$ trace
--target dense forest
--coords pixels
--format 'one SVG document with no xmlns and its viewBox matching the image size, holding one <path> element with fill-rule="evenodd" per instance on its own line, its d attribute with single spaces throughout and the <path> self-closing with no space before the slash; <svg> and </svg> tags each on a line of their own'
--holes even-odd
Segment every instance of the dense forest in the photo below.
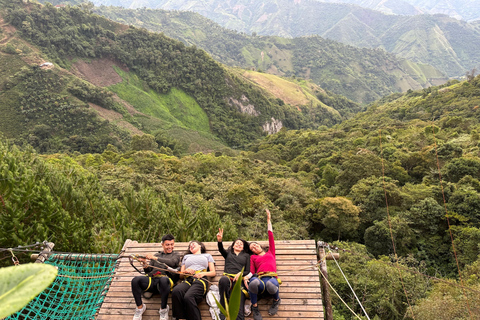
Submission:
<svg viewBox="0 0 480 320">
<path fill-rule="evenodd" d="M 67 70 L 79 59 L 89 60 L 105 58 L 115 61 L 128 71 L 124 78 L 126 84 L 136 76 L 143 95 L 172 100 L 184 110 L 178 116 L 189 113 L 190 120 L 185 116 L 181 125 L 196 131 L 202 131 L 231 146 L 244 145 L 267 134 L 264 128 L 273 122 L 278 122 L 290 129 L 315 128 L 321 125 L 332 125 L 341 121 L 342 115 L 319 100 L 301 109 L 283 102 L 243 77 L 242 73 L 229 70 L 208 56 L 205 51 L 189 46 L 160 34 L 151 33 L 146 30 L 118 24 L 90 12 L 90 6 L 56 8 L 50 4 L 42 5 L 30 3 L 25 5 L 20 1 L 3 1 L 5 21 L 14 26 L 22 38 L 10 41 L 4 48 L 8 55 L 3 55 L 2 59 L 10 61 L 18 54 L 19 65 L 27 52 L 32 52 L 31 43 L 41 49 L 43 58 Z M 79 112 L 89 114 L 88 105 L 92 103 L 123 113 L 131 124 L 152 134 L 159 135 L 144 117 L 130 118 L 124 107 L 114 99 L 110 90 L 93 86 L 56 69 L 46 71 L 24 63 L 15 74 L 14 68 L 5 70 L 5 108 L 9 109 L 9 117 L 14 114 L 20 125 L 13 125 L 13 131 L 28 123 L 28 129 L 40 125 L 48 125 L 51 131 L 60 131 L 55 118 L 67 123 L 62 114 Z M 91 141 L 80 131 L 87 129 L 83 120 L 78 132 L 72 131 L 72 125 L 62 126 L 69 132 L 60 138 L 77 135 L 86 145 L 83 151 L 75 148 L 71 151 L 89 152 L 94 151 L 96 141 Z M 114 138 L 106 132 L 99 144 L 104 148 L 108 142 L 121 148 L 128 141 L 128 137 L 122 137 L 122 132 L 114 132 Z M 140 93 L 132 93 L 133 84 L 128 88 L 110 88 L 119 96 L 125 95 L 135 99 Z M 47 151 L 60 151 L 68 144 L 60 142 L 61 146 Z M 243 107 L 253 108 L 253 113 L 242 112 Z M 199 121 L 205 122 L 200 127 L 195 124 Z M 53 121 L 38 121 L 50 117 Z M 49 76 L 49 80 L 43 77 L 44 72 Z M 138 101 L 140 108 L 144 101 Z"/>
<path fill-rule="evenodd" d="M 432 66 L 450 77 L 462 77 L 466 71 L 478 67 L 480 60 L 478 53 L 480 49 L 480 31 L 475 23 L 469 23 L 441 14 L 412 16 L 388 14 L 354 5 L 341 3 L 330 3 L 312 0 L 293 1 L 289 0 L 238 0 L 234 1 L 212 0 L 179 0 L 175 1 L 165 0 L 92 0 L 95 5 L 115 5 L 130 9 L 145 8 L 188 11 L 196 12 L 214 21 L 223 27 L 249 34 L 286 37 L 291 38 L 316 35 L 350 45 L 363 48 L 382 49 L 406 59 Z M 462 1 L 460 7 L 465 10 L 473 5 Z M 391 4 L 397 1 L 386 1 Z M 426 1 L 430 3 L 439 1 Z M 478 8 L 473 10 L 478 12 Z"/>
<path fill-rule="evenodd" d="M 164 231 L 175 233 L 181 241 L 193 238 L 210 241 L 214 239 L 217 226 L 224 226 L 230 239 L 240 235 L 252 240 L 265 236 L 257 221 L 263 220 L 264 208 L 270 208 L 275 218 L 274 225 L 278 239 L 321 239 L 341 248 L 342 265 L 358 294 L 362 295 L 368 312 L 380 319 L 414 318 L 439 319 L 438 296 L 444 297 L 449 319 L 468 319 L 466 297 L 474 314 L 478 314 L 480 282 L 479 272 L 480 236 L 480 179 L 479 134 L 480 76 L 464 82 L 453 81 L 444 86 L 385 97 L 354 118 L 334 127 L 315 130 L 281 130 L 234 156 L 215 153 L 177 157 L 159 153 L 153 144 L 134 143 L 130 151 L 121 152 L 110 144 L 102 153 L 41 155 L 28 148 L 19 148 L 3 139 L 1 145 L 0 192 L 2 197 L 0 243 L 5 247 L 48 239 L 57 243 L 58 250 L 88 252 L 116 252 L 127 238 L 156 242 Z M 350 296 L 347 285 L 333 264 L 330 268 L 332 283 L 343 296 Z M 349 312 L 334 298 L 337 319 L 349 319 Z M 403 274 L 402 279 L 408 290 L 403 292 L 398 270 Z"/>
<path fill-rule="evenodd" d="M 293 39 L 268 36 L 251 35 L 226 29 L 197 13 L 180 11 L 155 10 L 143 8 L 134 10 L 115 7 L 100 6 L 93 8 L 94 12 L 118 22 L 143 27 L 156 32 L 161 32 L 170 37 L 180 40 L 188 45 L 194 45 L 205 50 L 219 61 L 228 65 L 261 70 L 269 73 L 310 79 L 325 89 L 361 103 L 368 103 L 393 92 L 401 92 L 410 89 L 418 89 L 442 82 L 445 77 L 441 72 L 430 66 L 415 63 L 398 58 L 382 50 L 361 49 L 317 36 L 302 37 Z"/>
<path fill-rule="evenodd" d="M 172 232 L 180 242 L 189 240 L 214 241 L 219 226 L 225 228 L 225 241 L 241 236 L 251 240 L 264 238 L 264 209 L 271 209 L 276 239 L 312 239 L 326 241 L 340 251 L 342 268 L 370 316 L 375 319 L 476 319 L 480 308 L 480 76 L 470 75 L 466 81 L 451 80 L 444 85 L 385 96 L 348 120 L 331 112 L 324 123 L 311 123 L 306 128 L 295 130 L 302 123 L 299 112 L 285 112 L 288 106 L 256 89 L 253 84 L 210 59 L 205 52 L 160 35 L 114 23 L 91 13 L 89 7 L 67 7 L 63 9 L 3 0 L 1 4 L 8 8 L 5 16 L 32 45 L 18 39 L 3 46 L 0 57 L 11 64 L 0 64 L 1 99 L 10 103 L 0 105 L 3 114 L 9 117 L 8 128 L 17 135 L 0 137 L 0 247 L 9 248 L 46 240 L 55 242 L 55 250 L 67 252 L 117 253 L 128 238 L 143 242 L 159 242 L 162 234 Z M 73 63 L 70 56 L 94 59 L 98 56 L 114 56 L 157 93 L 182 90 L 198 100 L 212 118 L 212 123 L 230 132 L 220 137 L 231 143 L 244 143 L 238 148 L 188 154 L 174 153 L 185 141 L 165 136 L 163 131 L 154 134 L 133 135 L 99 119 L 87 105 L 91 103 L 102 105 L 105 109 L 126 112 L 109 89 L 95 86 L 65 72 Z M 282 119 L 293 124 L 272 135 L 255 134 L 257 126 L 230 110 L 224 99 L 232 91 L 245 92 L 267 110 L 284 114 Z M 331 284 L 358 315 L 362 312 L 339 270 L 333 262 L 328 262 Z M 24 53 L 37 45 L 47 58 L 64 67 L 45 70 L 22 60 Z M 351 111 L 358 107 L 344 98 L 317 93 L 324 104 Z M 352 313 L 333 295 L 336 320 L 353 319 Z M 11 256 L 0 255 L 0 266 L 11 265 Z M 22 262 L 29 260 L 29 253 L 18 253 Z M 201 85 L 194 85 L 198 75 Z M 13 67 L 16 74 L 7 73 Z"/>
</svg>

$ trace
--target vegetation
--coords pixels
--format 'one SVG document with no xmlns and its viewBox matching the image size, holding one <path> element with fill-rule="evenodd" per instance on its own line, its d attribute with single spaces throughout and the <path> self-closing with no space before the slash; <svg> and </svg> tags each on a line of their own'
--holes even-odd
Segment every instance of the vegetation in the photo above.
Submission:
<svg viewBox="0 0 480 320">
<path fill-rule="evenodd" d="M 159 32 L 190 45 L 194 45 L 205 50 L 217 60 L 228 65 L 265 71 L 273 74 L 310 79 L 325 89 L 361 103 L 371 102 L 387 94 L 431 85 L 430 78 L 444 78 L 440 72 L 431 67 L 421 66 L 411 62 L 407 63 L 382 50 L 374 50 L 360 49 L 316 36 L 289 39 L 263 36 L 250 36 L 244 33 L 232 31 L 221 27 L 210 20 L 192 12 L 156 10 L 143 8 L 134 10 L 127 10 L 123 8 L 101 6 L 92 9 L 97 13 L 118 22 L 146 28 L 152 31 Z"/>
<path fill-rule="evenodd" d="M 38 34 L 37 45 L 67 68 L 72 63 L 65 55 L 110 54 L 127 65 L 132 74 L 118 73 L 133 86 L 129 88 L 115 85 L 110 88 L 95 87 L 74 77 L 57 67 L 47 70 L 27 65 L 20 53 L 0 54 L 1 59 L 12 58 L 19 70 L 12 76 L 1 66 L 2 100 L 12 102 L 2 107 L 9 119 L 21 119 L 20 136 L 0 138 L 0 247 L 7 248 L 48 240 L 56 243 L 55 250 L 71 252 L 118 252 L 127 238 L 145 242 L 158 242 L 165 232 L 173 233 L 180 242 L 193 238 L 212 242 L 220 225 L 232 240 L 238 236 L 253 240 L 266 236 L 258 224 L 266 207 L 275 212 L 274 228 L 278 239 L 320 239 L 343 249 L 341 266 L 369 314 L 378 319 L 435 319 L 447 314 L 450 319 L 467 319 L 470 313 L 479 315 L 480 219 L 480 75 L 463 82 L 454 80 L 438 87 L 389 95 L 369 105 L 366 111 L 331 127 L 305 122 L 308 114 L 328 110 L 332 104 L 345 111 L 354 105 L 343 97 L 329 95 L 301 81 L 294 82 L 315 107 L 300 110 L 258 89 L 238 70 L 226 70 L 202 52 L 164 37 L 133 28 L 116 33 L 121 27 L 79 8 L 54 9 L 30 4 L 27 11 L 13 2 L 8 17 L 21 31 L 28 23 Z M 143 108 L 144 113 L 131 115 L 131 121 L 152 131 L 121 139 L 122 131 L 99 120 L 86 108 L 87 104 L 101 104 L 106 110 L 128 114 L 110 90 Z M 261 122 L 252 116 L 242 115 L 228 107 L 225 96 L 241 99 L 242 95 L 263 107 L 264 117 L 274 115 L 290 123 L 288 127 L 257 141 L 255 131 Z M 229 150 L 180 156 L 188 134 L 195 127 L 202 138 L 221 131 L 218 127 L 228 132 L 220 137 L 231 142 L 249 142 L 236 152 Z M 329 262 L 332 284 L 357 314 L 362 313 L 335 263 Z M 69 42 L 67 28 L 56 30 L 53 26 L 68 26 L 68 17 L 84 18 L 82 32 L 71 31 L 76 41 Z M 174 101 L 180 101 L 188 112 L 179 115 L 165 103 L 160 110 L 151 109 L 152 101 Z M 161 120 L 145 113 L 161 112 L 177 122 L 169 128 L 156 126 Z M 336 319 L 351 318 L 350 311 L 334 298 Z M 190 115 L 201 118 L 199 105 L 212 123 L 208 133 L 203 120 L 192 124 Z M 281 80 L 253 73 L 259 82 Z M 306 123 L 315 129 L 288 130 Z M 64 48 L 65 56 L 52 49 L 51 44 Z M 173 138 L 167 131 L 174 127 L 181 133 Z M 131 92 L 138 92 L 145 102 L 139 103 Z M 194 85 L 197 70 L 200 74 L 200 85 Z M 10 262 L 3 256 L 0 260 L 2 267 Z M 69 153 L 51 153 L 68 147 Z M 94 32 L 100 36 L 90 38 L 85 35 Z M 182 80 L 167 73 L 176 71 Z M 323 120 L 333 125 L 333 116 Z M 29 258 L 25 255 L 19 255 L 23 263 Z M 96 46 L 104 40 L 109 46 Z M 170 58 L 154 60 L 161 55 Z"/>
<path fill-rule="evenodd" d="M 127 237 L 147 242 L 159 241 L 162 232 L 172 232 L 182 241 L 193 237 L 203 240 L 213 240 L 219 225 L 224 226 L 233 239 L 239 235 L 252 240 L 264 236 L 256 224 L 266 206 L 276 211 L 275 229 L 279 239 L 321 239 L 346 250 L 342 254 L 342 268 L 363 300 L 368 313 L 382 319 L 395 319 L 421 317 L 428 310 L 435 310 L 437 296 L 447 296 L 452 318 L 469 317 L 460 284 L 468 286 L 468 298 L 475 301 L 480 282 L 476 274 L 480 262 L 479 227 L 480 164 L 477 105 L 480 101 L 480 76 L 469 82 L 454 81 L 442 87 L 391 96 L 370 106 L 367 111 L 330 129 L 281 131 L 251 146 L 250 150 L 231 156 L 219 154 L 197 154 L 179 158 L 149 151 L 156 148 L 154 136 L 133 138 L 132 150 L 121 152 L 110 145 L 103 153 L 91 154 L 41 156 L 28 149 L 20 149 L 5 141 L 1 143 L 0 193 L 2 197 L 0 240 L 2 248 L 54 238 L 59 250 L 87 252 L 116 252 Z M 330 267 L 332 283 L 343 297 L 352 294 L 333 263 Z M 336 316 L 347 318 L 349 311 L 334 300 Z M 472 312 L 478 312 L 478 304 L 471 303 Z M 360 314 L 360 307 L 353 302 L 352 307 Z M 429 276 L 443 280 L 433 282 Z M 457 260 L 462 276 L 460 281 Z"/>
<path fill-rule="evenodd" d="M 217 1 L 179 0 L 174 2 L 165 0 L 151 0 L 139 2 L 131 0 L 93 0 L 93 4 L 102 5 L 122 6 L 126 8 L 154 8 L 196 12 L 214 21 L 224 27 L 248 34 L 265 36 L 279 36 L 292 38 L 316 35 L 356 47 L 386 50 L 400 57 L 432 66 L 450 77 L 462 77 L 466 71 L 478 66 L 479 62 L 478 50 L 480 50 L 479 29 L 475 23 L 470 24 L 442 14 L 413 16 L 386 14 L 376 11 L 347 4 L 335 3 L 325 3 L 325 1 L 305 1 L 299 2 L 284 0 L 271 0 L 260 3 L 252 2 L 247 4 L 242 1 Z M 457 0 L 455 4 L 451 0 L 449 6 L 442 8 L 441 14 L 455 6 L 468 12 L 469 5 Z M 397 1 L 389 1 L 388 5 L 397 4 Z M 242 8 L 242 14 L 238 14 L 238 7 Z M 371 1 L 368 3 L 379 3 L 379 1 Z"/>
<path fill-rule="evenodd" d="M 170 149 L 177 154 L 199 150 L 211 150 L 209 146 L 225 149 L 225 145 L 243 146 L 265 135 L 267 128 L 274 122 L 288 128 L 315 128 L 321 125 L 332 125 L 340 122 L 342 118 L 337 111 L 318 101 L 313 106 L 291 106 L 244 77 L 241 72 L 227 69 L 209 57 L 204 51 L 169 38 L 161 34 L 154 34 L 142 29 L 120 25 L 90 12 L 91 5 L 57 8 L 50 4 L 42 5 L 15 0 L 2 2 L 5 20 L 18 30 L 9 43 L 19 42 L 16 48 L 31 48 L 34 43 L 42 52 L 2 55 L 2 59 L 10 61 L 19 55 L 24 61 L 44 59 L 54 63 L 53 69 L 47 70 L 29 65 L 24 68 L 4 70 L 8 77 L 3 95 L 7 117 L 14 120 L 4 132 L 7 137 L 18 137 L 23 143 L 32 134 L 32 145 L 40 152 L 48 153 L 60 151 L 101 152 L 109 143 L 122 150 L 126 150 L 132 133 L 144 132 L 159 137 L 158 145 L 168 147 L 179 131 L 193 138 L 192 143 L 181 146 L 175 143 L 177 150 Z M 107 88 L 92 85 L 65 72 L 61 68 L 73 69 L 79 59 L 88 61 L 103 58 L 122 66 L 115 69 L 122 81 Z M 117 112 L 122 120 L 108 122 L 100 120 L 92 108 L 101 108 Z M 31 131 L 37 124 L 47 137 L 40 142 L 36 141 L 37 133 Z M 350 116 L 358 106 L 352 102 L 347 102 L 349 110 L 341 111 Z M 95 141 L 84 132 L 94 130 Z M 127 111 L 126 105 L 132 106 L 136 111 Z"/>
<path fill-rule="evenodd" d="M 57 274 L 57 269 L 53 266 L 46 264 L 31 264 L 12 266 L 0 269 L 1 280 L 0 285 L 0 317 L 5 318 L 20 310 L 53 282 Z"/>
</svg>

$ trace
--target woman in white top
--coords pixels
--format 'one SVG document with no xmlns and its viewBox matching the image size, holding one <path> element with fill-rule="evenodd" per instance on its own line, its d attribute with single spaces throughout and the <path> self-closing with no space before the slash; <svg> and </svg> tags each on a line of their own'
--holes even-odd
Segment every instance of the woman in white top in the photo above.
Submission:
<svg viewBox="0 0 480 320">
<path fill-rule="evenodd" d="M 207 277 L 214 277 L 216 274 L 213 257 L 206 252 L 204 244 L 194 240 L 190 242 L 188 250 L 181 263 L 181 268 L 180 272 L 184 274 L 183 277 L 185 280 L 174 288 L 172 292 L 172 316 L 178 320 L 182 319 L 193 320 L 201 320 L 201 314 L 198 305 L 204 298 L 208 287 Z"/>
</svg>

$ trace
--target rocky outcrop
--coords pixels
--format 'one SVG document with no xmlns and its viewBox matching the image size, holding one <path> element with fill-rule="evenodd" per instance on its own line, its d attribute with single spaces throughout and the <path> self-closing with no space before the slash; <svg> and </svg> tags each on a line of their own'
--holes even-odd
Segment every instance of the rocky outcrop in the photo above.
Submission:
<svg viewBox="0 0 480 320">
<path fill-rule="evenodd" d="M 268 133 L 269 134 L 273 134 L 279 132 L 282 128 L 283 127 L 283 123 L 279 120 L 277 120 L 272 117 L 271 120 L 271 122 L 267 122 L 262 126 L 264 131 Z"/>
<path fill-rule="evenodd" d="M 259 112 L 256 111 L 254 105 L 253 105 L 249 103 L 249 99 L 244 95 L 242 95 L 240 99 L 240 101 L 235 99 L 231 97 L 229 100 L 230 104 L 235 106 L 243 113 L 245 113 L 254 116 L 258 116 Z"/>
</svg>

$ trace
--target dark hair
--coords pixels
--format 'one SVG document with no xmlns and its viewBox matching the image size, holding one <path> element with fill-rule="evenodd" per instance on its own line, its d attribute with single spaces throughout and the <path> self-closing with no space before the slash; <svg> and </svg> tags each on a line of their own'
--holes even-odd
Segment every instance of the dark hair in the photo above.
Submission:
<svg viewBox="0 0 480 320">
<path fill-rule="evenodd" d="M 205 253 L 206 251 L 205 245 L 201 242 L 196 240 L 193 240 L 189 242 L 188 248 L 186 254 L 192 254 L 192 252 L 190 250 L 190 245 L 193 241 L 194 242 L 200 245 L 201 249 L 201 253 Z"/>
<path fill-rule="evenodd" d="M 254 243 L 258 244 L 262 249 L 265 253 L 268 252 L 269 248 L 269 246 L 263 246 L 258 243 L 259 242 L 253 241 L 248 245 L 250 245 Z M 254 254 L 250 249 L 249 247 L 250 254 Z"/>
<path fill-rule="evenodd" d="M 166 241 L 170 241 L 175 239 L 173 235 L 169 234 L 165 234 L 162 238 L 162 240 L 161 238 L 162 242 Z"/>
<path fill-rule="evenodd" d="M 234 240 L 231 245 L 227 250 L 231 252 L 232 253 L 234 253 L 234 244 L 238 241 L 244 242 L 243 243 L 244 248 L 243 251 L 249 254 L 251 254 L 250 247 L 249 249 L 249 244 L 246 240 L 239 238 L 238 238 Z"/>
</svg>

